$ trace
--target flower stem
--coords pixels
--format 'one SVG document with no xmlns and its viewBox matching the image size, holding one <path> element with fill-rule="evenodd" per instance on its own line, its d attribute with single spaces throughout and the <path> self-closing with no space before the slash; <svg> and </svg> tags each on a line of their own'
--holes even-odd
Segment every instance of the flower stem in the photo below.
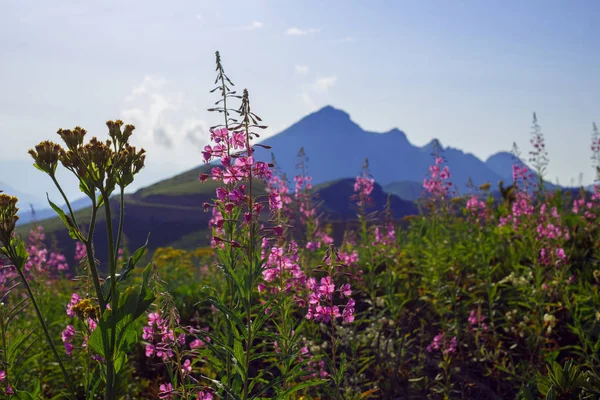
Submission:
<svg viewBox="0 0 600 400">
<path fill-rule="evenodd" d="M 33 305 L 47 340 L 50 346 L 55 358 L 59 365 L 63 375 L 65 381 L 72 395 L 76 393 L 72 385 L 72 381 L 69 376 L 64 366 L 49 332 L 42 314 L 35 297 L 27 280 L 23 272 L 21 267 L 17 268 L 17 270 L 25 287 L 29 297 Z"/>
</svg>

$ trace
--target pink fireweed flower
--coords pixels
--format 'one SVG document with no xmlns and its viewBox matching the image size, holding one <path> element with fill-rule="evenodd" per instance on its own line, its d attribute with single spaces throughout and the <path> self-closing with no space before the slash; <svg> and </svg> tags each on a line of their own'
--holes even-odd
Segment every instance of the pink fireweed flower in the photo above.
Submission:
<svg viewBox="0 0 600 400">
<path fill-rule="evenodd" d="M 190 348 L 193 349 L 195 349 L 200 348 L 205 346 L 205 342 L 199 339 L 194 339 L 190 344 Z"/>
<path fill-rule="evenodd" d="M 366 205 L 370 205 L 374 202 L 371 196 L 370 196 L 374 188 L 375 180 L 365 175 L 360 175 L 359 177 L 358 175 L 354 184 L 354 195 L 350 198 L 357 200 L 357 204 L 360 208 Z"/>
<path fill-rule="evenodd" d="M 65 353 L 70 356 L 71 355 L 74 348 L 74 347 L 71 342 L 66 342 L 64 343 Z"/>
<path fill-rule="evenodd" d="M 161 384 L 159 388 L 159 398 L 162 399 L 172 399 L 173 389 L 171 382 L 166 384 Z"/>
<path fill-rule="evenodd" d="M 273 190 L 269 195 L 269 204 L 271 211 L 282 209 L 283 205 L 281 198 L 277 190 Z"/>
<path fill-rule="evenodd" d="M 341 286 L 340 285 L 340 290 L 341 294 L 345 297 L 350 297 L 352 293 L 351 287 L 350 284 L 345 284 Z"/>
<path fill-rule="evenodd" d="M 6 378 L 6 373 L 3 369 L 1 372 L 0 370 L 0 381 L 2 381 L 3 382 Z"/>
<path fill-rule="evenodd" d="M 457 352 L 456 351 L 457 345 L 457 341 L 456 337 L 451 338 L 453 339 L 448 339 L 442 331 L 437 335 L 436 335 L 430 344 L 427 348 L 427 352 L 432 352 L 435 350 L 439 350 L 445 355 Z"/>
<path fill-rule="evenodd" d="M 451 195 L 452 183 L 450 180 L 451 176 L 448 166 L 441 167 L 444 161 L 443 157 L 436 157 L 434 164 L 429 167 L 429 177 L 426 177 L 423 182 L 424 195 L 428 194 L 436 198 L 440 197 L 441 198 Z"/>
<path fill-rule="evenodd" d="M 188 374 L 192 372 L 192 368 L 190 359 L 186 359 L 181 369 L 183 374 Z"/>
<path fill-rule="evenodd" d="M 62 335 L 62 341 L 65 342 L 69 341 L 74 337 L 76 332 L 74 326 L 72 325 L 67 325 L 67 327 L 63 330 Z"/>
<path fill-rule="evenodd" d="M 199 392 L 197 396 L 197 400 L 213 400 L 213 394 L 210 392 L 202 390 L 202 391 Z"/>
<path fill-rule="evenodd" d="M 155 352 L 156 349 L 154 345 L 150 344 L 147 344 L 145 348 L 145 354 L 148 358 L 153 356 Z"/>
<path fill-rule="evenodd" d="M 72 307 L 78 303 L 79 303 L 81 299 L 80 297 L 77 293 L 73 293 L 71 297 L 70 303 L 67 305 L 67 309 L 66 313 L 69 317 L 74 318 L 76 315 L 74 311 L 72 311 Z"/>
<path fill-rule="evenodd" d="M 65 351 L 67 355 L 71 355 L 72 352 L 74 347 L 73 346 L 71 342 L 76 333 L 74 326 L 70 325 L 66 325 L 68 326 L 63 330 L 62 335 L 62 340 L 64 344 Z"/>
<path fill-rule="evenodd" d="M 151 326 L 155 324 L 158 326 L 160 326 L 162 322 L 161 321 L 160 314 L 158 313 L 150 313 L 148 316 L 148 326 Z"/>
<path fill-rule="evenodd" d="M 333 304 L 333 295 L 336 291 L 335 284 L 330 276 L 328 276 L 321 279 L 319 284 L 314 278 L 309 278 L 307 282 L 307 288 L 309 289 L 308 304 L 306 319 L 311 319 L 328 323 L 333 319 L 342 318 L 344 323 L 351 323 L 354 319 L 354 309 L 355 301 L 349 298 L 341 313 L 339 306 Z M 351 293 L 350 284 L 341 286 L 340 295 L 340 299 L 344 298 L 344 293 Z"/>
<path fill-rule="evenodd" d="M 488 329 L 487 324 L 484 323 L 485 317 L 477 312 L 477 310 L 471 310 L 471 312 L 468 318 L 468 321 L 471 326 L 471 328 L 476 329 L 480 328 L 485 331 Z"/>
<path fill-rule="evenodd" d="M 466 204 L 466 209 L 469 214 L 477 219 L 485 218 L 486 214 L 486 204 L 482 201 L 478 199 L 474 194 L 469 199 Z"/>
<path fill-rule="evenodd" d="M 335 291 L 335 286 L 333 282 L 332 281 L 331 277 L 327 276 L 328 277 L 321 278 L 321 285 L 319 286 L 319 290 L 322 295 L 324 295 L 329 300 Z"/>
</svg>

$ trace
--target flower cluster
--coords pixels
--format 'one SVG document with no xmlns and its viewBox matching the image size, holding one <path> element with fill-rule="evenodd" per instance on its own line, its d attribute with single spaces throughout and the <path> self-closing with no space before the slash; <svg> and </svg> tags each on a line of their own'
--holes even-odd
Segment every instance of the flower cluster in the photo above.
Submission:
<svg viewBox="0 0 600 400">
<path fill-rule="evenodd" d="M 208 145 L 204 147 L 203 156 L 205 162 L 210 162 L 219 158 L 223 167 L 214 167 L 211 171 L 211 176 L 213 180 L 222 182 L 226 184 L 235 183 L 241 181 L 248 181 L 252 176 L 265 181 L 271 180 L 272 172 L 267 162 L 255 161 L 253 156 L 254 150 L 249 145 L 249 139 L 244 131 L 232 132 L 225 128 L 221 128 L 211 131 L 211 140 L 218 144 L 212 146 Z M 204 182 L 209 175 L 201 174 L 199 179 Z M 246 154 L 231 154 L 232 151 L 242 151 Z"/>
<path fill-rule="evenodd" d="M 300 349 L 300 355 L 298 358 L 298 362 L 301 363 L 306 359 L 308 360 L 306 367 L 309 373 L 303 376 L 302 380 L 308 380 L 317 378 L 325 378 L 329 376 L 329 374 L 326 370 L 326 362 L 322 359 L 317 360 L 306 345 Z"/>
<path fill-rule="evenodd" d="M 42 226 L 38 226 L 37 228 L 32 228 L 30 232 L 29 239 L 26 247 L 29 256 L 25 266 L 25 271 L 28 272 L 34 270 L 41 273 L 46 273 L 53 276 L 58 271 L 65 271 L 69 269 L 65 256 L 63 254 L 54 252 L 49 252 L 44 243 L 46 237 Z"/>
<path fill-rule="evenodd" d="M 540 206 L 538 222 L 536 229 L 536 239 L 543 246 L 540 252 L 540 262 L 542 265 L 563 264 L 567 258 L 562 244 L 570 238 L 568 228 L 562 226 L 557 209 L 553 207 L 550 209 L 545 203 Z"/>
<path fill-rule="evenodd" d="M 338 318 L 342 318 L 343 323 L 350 323 L 354 321 L 355 301 L 350 297 L 352 293 L 350 284 L 346 284 L 342 285 L 337 289 L 331 276 L 322 277 L 319 283 L 315 278 L 309 278 L 307 282 L 307 287 L 309 290 L 308 311 L 305 318 L 327 323 Z M 348 298 L 347 302 L 340 313 L 340 307 L 334 304 L 334 293 L 338 293 L 340 299 Z"/>
<path fill-rule="evenodd" d="M 367 205 L 372 205 L 373 201 L 371 194 L 374 188 L 374 179 L 369 177 L 364 173 L 361 175 L 357 176 L 354 185 L 354 194 L 353 199 L 357 199 L 357 204 L 359 207 L 363 207 Z"/>
<path fill-rule="evenodd" d="M 429 166 L 429 177 L 424 179 L 423 186 L 425 192 L 435 197 L 446 197 L 451 194 L 452 184 L 450 180 L 451 176 L 448 166 L 441 167 L 445 160 L 441 157 L 436 157 L 433 165 Z"/>
<path fill-rule="evenodd" d="M 468 318 L 468 322 L 471 329 L 476 330 L 480 329 L 484 331 L 488 331 L 488 327 L 487 324 L 483 321 L 485 321 L 485 317 L 481 312 L 474 309 L 472 309 Z"/>
<path fill-rule="evenodd" d="M 387 231 L 385 235 L 381 232 L 381 228 L 378 226 L 375 227 L 375 238 L 373 242 L 373 246 L 381 245 L 390 246 L 396 244 L 396 237 L 395 228 L 393 223 L 390 222 L 386 225 Z"/>
<path fill-rule="evenodd" d="M 527 192 L 523 191 L 518 191 L 515 196 L 515 200 L 512 204 L 511 213 L 504 217 L 499 217 L 499 227 L 505 226 L 511 223 L 514 230 L 517 230 L 522 223 L 523 219 L 533 215 L 535 210 L 531 197 Z"/>
<path fill-rule="evenodd" d="M 173 399 L 173 395 L 178 393 L 174 389 L 172 383 L 167 383 L 159 385 L 159 393 L 158 395 L 159 399 L 169 400 Z M 213 395 L 211 391 L 205 390 L 200 390 L 195 396 L 195 400 L 213 400 Z"/>
<path fill-rule="evenodd" d="M 446 336 L 443 332 L 441 332 L 435 336 L 433 340 L 427 348 L 427 352 L 432 352 L 435 350 L 439 350 L 445 355 L 456 353 L 457 345 L 457 337 L 450 338 Z"/>
<path fill-rule="evenodd" d="M 486 204 L 476 196 L 472 195 L 467 201 L 466 205 L 466 209 L 469 217 L 476 221 L 485 220 L 487 213 Z"/>
<path fill-rule="evenodd" d="M 518 164 L 514 163 L 512 167 L 512 171 L 513 181 L 514 185 L 519 188 L 526 191 L 529 184 L 529 182 L 533 181 L 534 175 L 532 171 L 524 164 Z"/>
<path fill-rule="evenodd" d="M 291 241 L 287 248 L 275 246 L 271 247 L 265 262 L 265 267 L 263 271 L 263 277 L 266 284 L 262 283 L 258 285 L 259 292 L 268 291 L 272 293 L 277 293 L 284 291 L 287 293 L 293 293 L 294 298 L 302 307 L 305 300 L 297 295 L 306 283 L 306 277 L 299 264 L 298 249 L 298 243 Z M 263 245 L 268 244 L 264 240 Z"/>
<path fill-rule="evenodd" d="M 86 349 L 89 336 L 97 327 L 97 321 L 98 311 L 97 306 L 93 306 L 89 298 L 82 299 L 77 293 L 73 293 L 71 299 L 66 308 L 66 314 L 71 318 L 79 317 L 84 321 L 83 326 L 84 330 L 80 333 L 83 336 L 82 347 Z M 71 355 L 74 348 L 73 341 L 77 333 L 75 326 L 69 323 L 62 332 L 62 339 L 66 354 Z"/>
<path fill-rule="evenodd" d="M 6 395 L 13 395 L 14 393 L 14 391 L 11 386 L 7 381 L 7 375 L 5 370 L 1 370 L 0 373 L 0 381 L 1 383 L 6 385 L 4 389 Z"/>
<path fill-rule="evenodd" d="M 142 338 L 148 342 L 145 349 L 146 358 L 147 357 L 157 356 L 166 362 L 174 355 L 173 348 L 176 345 L 184 346 L 185 342 L 185 334 L 181 334 L 176 339 L 174 331 L 169 326 L 168 319 L 162 319 L 159 313 L 150 313 L 148 316 L 148 321 L 147 326 L 143 327 L 143 331 Z"/>
<path fill-rule="evenodd" d="M 313 240 L 308 241 L 306 244 L 306 249 L 310 251 L 314 251 L 323 247 L 326 247 L 333 244 L 334 242 L 333 238 L 324 232 L 319 230 L 313 235 Z"/>
</svg>

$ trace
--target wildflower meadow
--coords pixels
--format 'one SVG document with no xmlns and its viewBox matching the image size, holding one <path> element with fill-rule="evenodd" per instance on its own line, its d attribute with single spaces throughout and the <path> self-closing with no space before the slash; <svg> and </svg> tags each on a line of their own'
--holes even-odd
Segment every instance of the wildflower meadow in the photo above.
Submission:
<svg viewBox="0 0 600 400">
<path fill-rule="evenodd" d="M 129 248 L 124 238 L 125 191 L 144 167 L 146 154 L 129 143 L 136 129 L 120 120 L 107 122 L 108 139 L 90 138 L 83 127 L 57 130 L 61 145 L 46 140 L 29 150 L 36 168 L 56 185 L 63 198 L 47 199 L 75 243 L 76 254 L 65 254 L 37 223 L 26 236 L 17 232 L 19 201 L 9 193 L 0 193 L 0 397 L 10 399 L 237 399 L 600 399 L 600 184 L 591 190 L 551 188 L 543 178 L 548 157 L 539 121 L 534 118 L 527 164 L 514 161 L 512 182 L 493 182 L 461 192 L 452 183 L 452 166 L 438 147 L 434 148 L 417 215 L 396 219 L 388 203 L 384 212 L 373 212 L 372 192 L 377 177 L 370 174 L 368 161 L 358 166 L 352 199 L 357 215 L 341 227 L 330 222 L 311 183 L 309 155 L 299 148 L 297 175 L 292 178 L 281 172 L 275 159 L 267 163 L 253 157 L 266 124 L 253 108 L 248 90 L 237 91 L 217 51 L 211 141 L 198 157 L 209 166 L 195 184 L 216 186 L 211 201 L 202 206 L 211 216 L 209 246 L 196 249 L 159 248 L 149 252 L 152 231 L 141 248 Z M 86 218 L 73 211 L 57 177 L 57 168 L 67 169 L 78 179 L 80 190 L 93 204 Z M 600 133 L 594 125 L 590 152 L 594 168 L 600 169 Z M 101 220 L 108 227 L 100 249 L 95 230 Z M 66 212 L 55 204 L 68 204 Z"/>
</svg>

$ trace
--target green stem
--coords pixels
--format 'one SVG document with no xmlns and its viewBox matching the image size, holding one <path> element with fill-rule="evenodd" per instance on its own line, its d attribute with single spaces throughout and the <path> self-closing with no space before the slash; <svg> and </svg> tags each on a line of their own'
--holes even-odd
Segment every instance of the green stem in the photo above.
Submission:
<svg viewBox="0 0 600 400">
<path fill-rule="evenodd" d="M 38 304 L 29 284 L 22 270 L 22 266 L 18 266 L 17 270 L 25 287 L 29 297 L 33 305 L 47 340 L 50 346 L 55 358 L 59 365 L 63 375 L 65 381 L 72 395 L 75 395 L 76 393 L 72 385 L 72 381 L 69 376 L 65 368 L 59 355 L 55 345 L 51 337 Z"/>
<path fill-rule="evenodd" d="M 98 299 L 101 313 L 105 312 L 106 306 L 106 302 L 105 302 L 94 257 L 93 238 L 98 210 L 95 199 L 93 199 L 92 203 L 92 214 L 90 222 L 90 226 L 86 242 L 85 243 L 86 249 L 86 253 L 91 274 L 92 274 L 92 278 Z"/>
<path fill-rule="evenodd" d="M 115 251 L 116 256 L 118 259 L 118 252 L 120 247 L 123 227 L 124 217 L 124 188 L 122 185 L 120 188 L 120 206 L 119 211 L 120 209 L 119 218 L 119 222 L 117 234 L 117 238 L 114 251 Z"/>
<path fill-rule="evenodd" d="M 110 202 L 108 193 L 102 191 L 101 194 L 103 198 L 105 210 L 109 258 L 110 290 L 110 301 L 112 313 L 117 309 L 116 282 L 116 263 L 114 249 L 114 243 Z M 116 388 L 115 386 L 116 380 L 114 364 L 114 351 L 116 344 L 116 324 L 111 321 L 111 326 L 107 327 L 111 329 L 111 336 L 108 344 L 108 348 L 106 354 L 107 376 L 107 384 L 105 396 L 105 400 L 112 400 L 116 398 Z"/>
<path fill-rule="evenodd" d="M 254 275 L 254 268 L 253 264 L 254 260 L 254 222 L 252 221 L 253 207 L 253 187 L 252 183 L 253 179 L 252 173 L 252 169 L 250 169 L 248 178 L 249 188 L 249 197 L 248 204 L 251 217 L 249 228 L 249 249 L 248 258 L 249 262 L 248 267 L 248 271 L 247 288 L 248 298 L 246 314 L 247 320 L 247 335 L 245 363 L 246 371 L 246 376 L 244 380 L 243 399 L 246 400 L 248 397 L 248 391 L 250 359 L 250 354 L 252 343 L 252 324 L 251 313 L 252 295 L 254 287 L 253 279 Z M 251 149 L 249 135 L 249 125 L 247 117 L 245 122 L 246 142 L 246 146 L 249 157 L 251 154 Z"/>
</svg>

